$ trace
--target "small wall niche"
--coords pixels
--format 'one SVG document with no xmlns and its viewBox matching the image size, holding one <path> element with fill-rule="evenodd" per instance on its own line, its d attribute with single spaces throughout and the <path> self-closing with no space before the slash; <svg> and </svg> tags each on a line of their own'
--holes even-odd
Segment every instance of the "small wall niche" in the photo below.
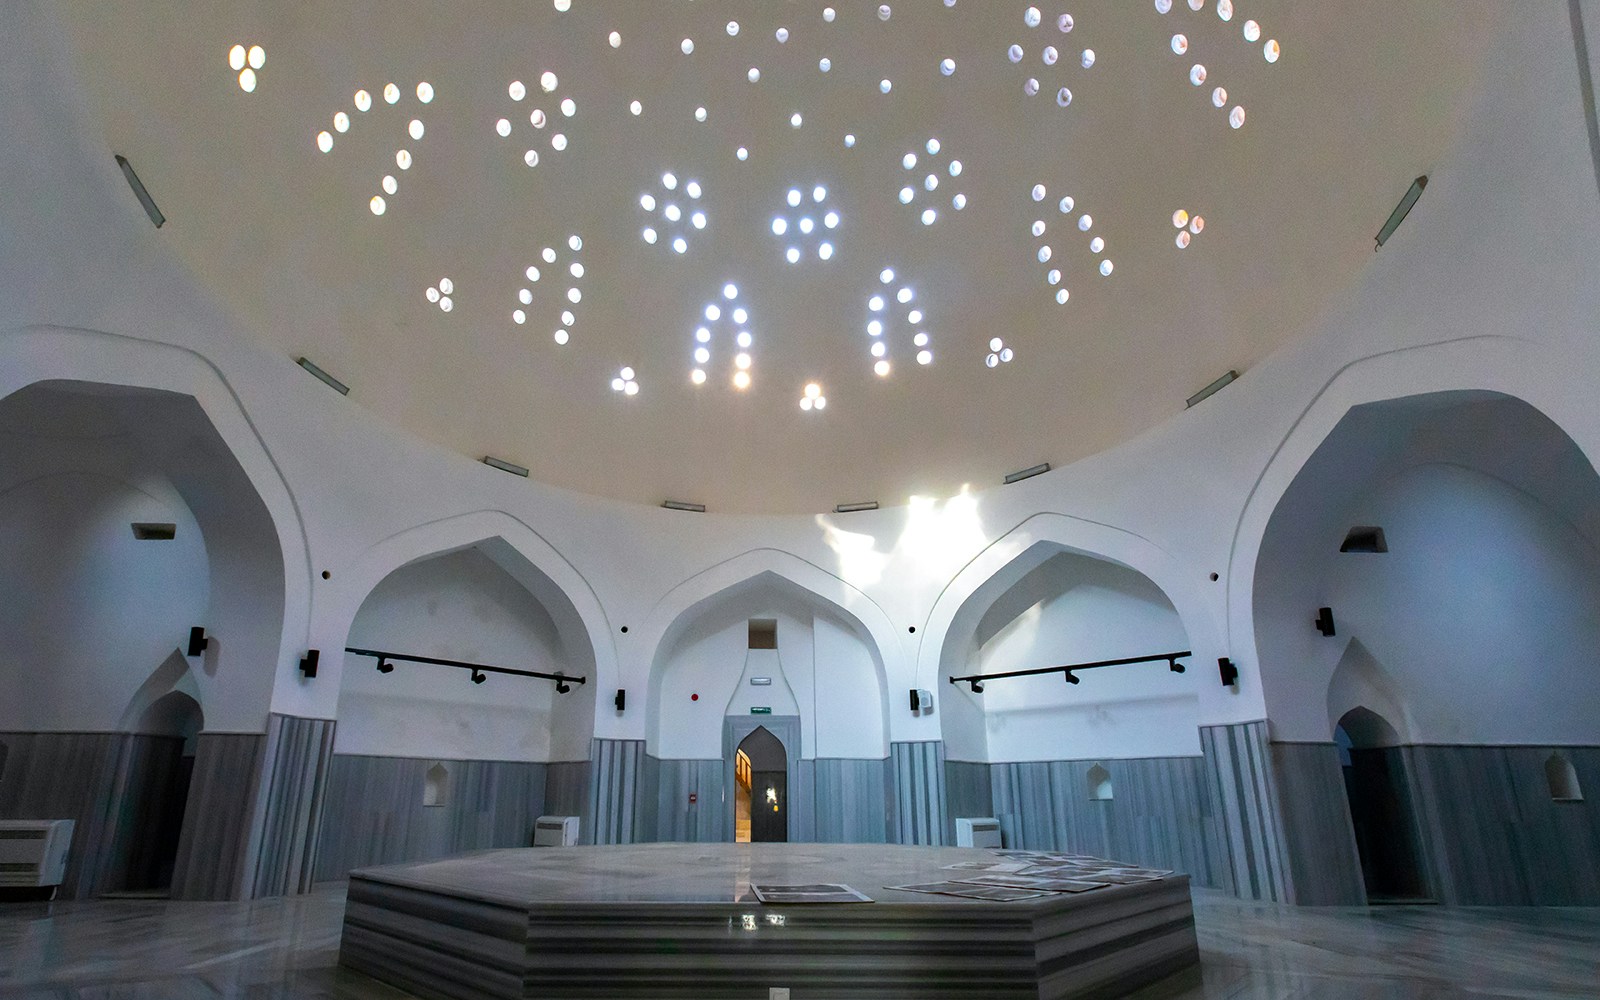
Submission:
<svg viewBox="0 0 1600 1000">
<path fill-rule="evenodd" d="M 754 649 L 773 650 L 777 649 L 777 624 L 776 619 L 749 619 L 748 624 L 748 649 Z"/>
<path fill-rule="evenodd" d="M 175 539 L 176 529 L 176 523 L 142 522 L 135 522 L 130 525 L 136 540 L 145 541 L 170 541 Z"/>
<path fill-rule="evenodd" d="M 1113 784 L 1108 770 L 1100 764 L 1095 764 L 1089 770 L 1086 777 L 1090 801 L 1108 801 L 1113 800 L 1114 796 Z"/>
<path fill-rule="evenodd" d="M 1568 757 L 1561 753 L 1557 752 L 1551 754 L 1545 762 L 1545 773 L 1551 797 L 1554 802 L 1582 802 L 1584 798 L 1576 771 Z"/>
<path fill-rule="evenodd" d="M 1340 553 L 1385 553 L 1389 551 L 1383 528 L 1378 526 L 1352 526 L 1340 548 Z"/>
<path fill-rule="evenodd" d="M 449 787 L 449 771 L 442 763 L 434 763 L 426 772 L 424 777 L 423 802 L 424 807 L 437 807 L 444 806 L 447 802 Z"/>
</svg>

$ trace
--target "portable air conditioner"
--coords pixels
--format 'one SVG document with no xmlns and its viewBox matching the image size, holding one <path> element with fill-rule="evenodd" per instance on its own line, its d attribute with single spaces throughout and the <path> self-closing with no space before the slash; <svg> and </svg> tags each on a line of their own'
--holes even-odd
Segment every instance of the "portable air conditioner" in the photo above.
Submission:
<svg viewBox="0 0 1600 1000">
<path fill-rule="evenodd" d="M 955 819 L 957 847 L 1001 848 L 1002 842 L 999 821 L 993 817 L 964 817 Z"/>
<path fill-rule="evenodd" d="M 73 820 L 20 820 L 16 821 L 0 821 L 0 887 L 39 887 L 58 886 L 64 880 L 66 863 L 74 826 Z"/>
<path fill-rule="evenodd" d="M 579 816 L 542 816 L 537 818 L 534 826 L 533 847 L 561 846 L 573 846 L 577 844 L 579 832 Z"/>
</svg>

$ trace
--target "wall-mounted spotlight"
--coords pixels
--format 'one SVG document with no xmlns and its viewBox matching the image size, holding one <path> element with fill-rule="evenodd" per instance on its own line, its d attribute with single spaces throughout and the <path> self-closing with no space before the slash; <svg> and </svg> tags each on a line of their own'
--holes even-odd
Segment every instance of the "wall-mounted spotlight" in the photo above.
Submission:
<svg viewBox="0 0 1600 1000">
<path fill-rule="evenodd" d="M 1081 683 L 1081 679 L 1074 674 L 1071 670 L 1064 671 L 1064 678 L 1067 683 L 1076 685 Z"/>
<path fill-rule="evenodd" d="M 127 158 L 119 154 L 114 154 L 114 158 L 137 199 L 156 228 L 160 228 L 167 219 L 154 201 L 143 183 L 134 170 Z"/>
<path fill-rule="evenodd" d="M 1050 463 L 1046 462 L 1029 468 L 1010 473 L 1004 476 L 1003 483 L 1008 485 L 1051 471 Z"/>
<path fill-rule="evenodd" d="M 190 657 L 199 656 L 209 647 L 210 641 L 206 634 L 203 626 L 193 626 L 190 631 L 186 654 Z"/>
<path fill-rule="evenodd" d="M 483 684 L 487 676 L 484 672 L 477 670 L 473 670 L 471 673 L 471 679 L 474 684 Z"/>
<path fill-rule="evenodd" d="M 376 668 L 379 673 L 386 674 L 393 672 L 394 668 L 394 664 L 385 659 L 380 658 L 377 663 Z"/>
<path fill-rule="evenodd" d="M 1233 686 L 1237 681 L 1239 672 L 1237 666 L 1233 664 L 1229 658 L 1223 657 L 1218 660 L 1221 683 L 1225 686 Z"/>
<path fill-rule="evenodd" d="M 308 679 L 316 677 L 318 672 L 318 664 L 320 656 L 319 649 L 309 649 L 300 661 L 299 668 L 303 675 Z"/>
<path fill-rule="evenodd" d="M 1336 635 L 1334 618 L 1330 607 L 1319 608 L 1318 617 L 1313 620 L 1313 624 L 1324 637 L 1331 637 Z"/>
<path fill-rule="evenodd" d="M 1376 237 L 1375 251 L 1384 245 L 1405 219 L 1427 185 L 1429 179 L 1425 174 L 1416 178 L 1388 218 Z"/>
</svg>

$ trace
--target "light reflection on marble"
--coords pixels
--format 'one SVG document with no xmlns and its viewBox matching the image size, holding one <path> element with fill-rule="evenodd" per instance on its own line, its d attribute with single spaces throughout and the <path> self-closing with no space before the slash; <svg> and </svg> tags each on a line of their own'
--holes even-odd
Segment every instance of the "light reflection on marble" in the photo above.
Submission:
<svg viewBox="0 0 1600 1000">
<path fill-rule="evenodd" d="M 1443 1000 L 1447 998 L 1594 998 L 1600 957 L 1600 909 L 1470 908 L 1411 907 L 1314 909 L 1242 902 L 1213 891 L 1194 890 L 1203 969 L 1189 978 L 1136 993 L 1139 1000 L 1279 1000 Z M 337 966 L 337 948 L 344 906 L 344 885 L 328 883 L 309 896 L 241 903 L 130 901 L 43 904 L 0 904 L 0 1000 L 232 1000 L 402 1000 L 407 995 Z"/>
</svg>

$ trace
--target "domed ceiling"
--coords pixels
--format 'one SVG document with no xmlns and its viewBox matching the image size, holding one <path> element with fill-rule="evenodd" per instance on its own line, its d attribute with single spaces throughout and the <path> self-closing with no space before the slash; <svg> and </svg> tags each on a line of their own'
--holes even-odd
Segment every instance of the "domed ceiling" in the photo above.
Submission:
<svg viewBox="0 0 1600 1000">
<path fill-rule="evenodd" d="M 1092 455 L 1172 417 L 1196 389 L 1308 332 L 1373 263 L 1372 237 L 1413 177 L 1440 163 L 1484 74 L 1483 47 L 1502 11 L 1486 4 L 1335 4 L 1280 0 L 1087 0 L 1034 4 L 1009 0 L 764 0 L 528 0 L 511 3 L 73 3 L 62 13 L 110 151 L 128 156 L 171 221 L 159 235 L 243 326 L 290 360 L 304 355 L 352 386 L 351 400 L 412 433 L 475 457 L 493 455 L 528 467 L 541 482 L 632 501 L 689 500 L 720 511 L 791 513 L 992 486 L 1009 470 Z"/>
</svg>

